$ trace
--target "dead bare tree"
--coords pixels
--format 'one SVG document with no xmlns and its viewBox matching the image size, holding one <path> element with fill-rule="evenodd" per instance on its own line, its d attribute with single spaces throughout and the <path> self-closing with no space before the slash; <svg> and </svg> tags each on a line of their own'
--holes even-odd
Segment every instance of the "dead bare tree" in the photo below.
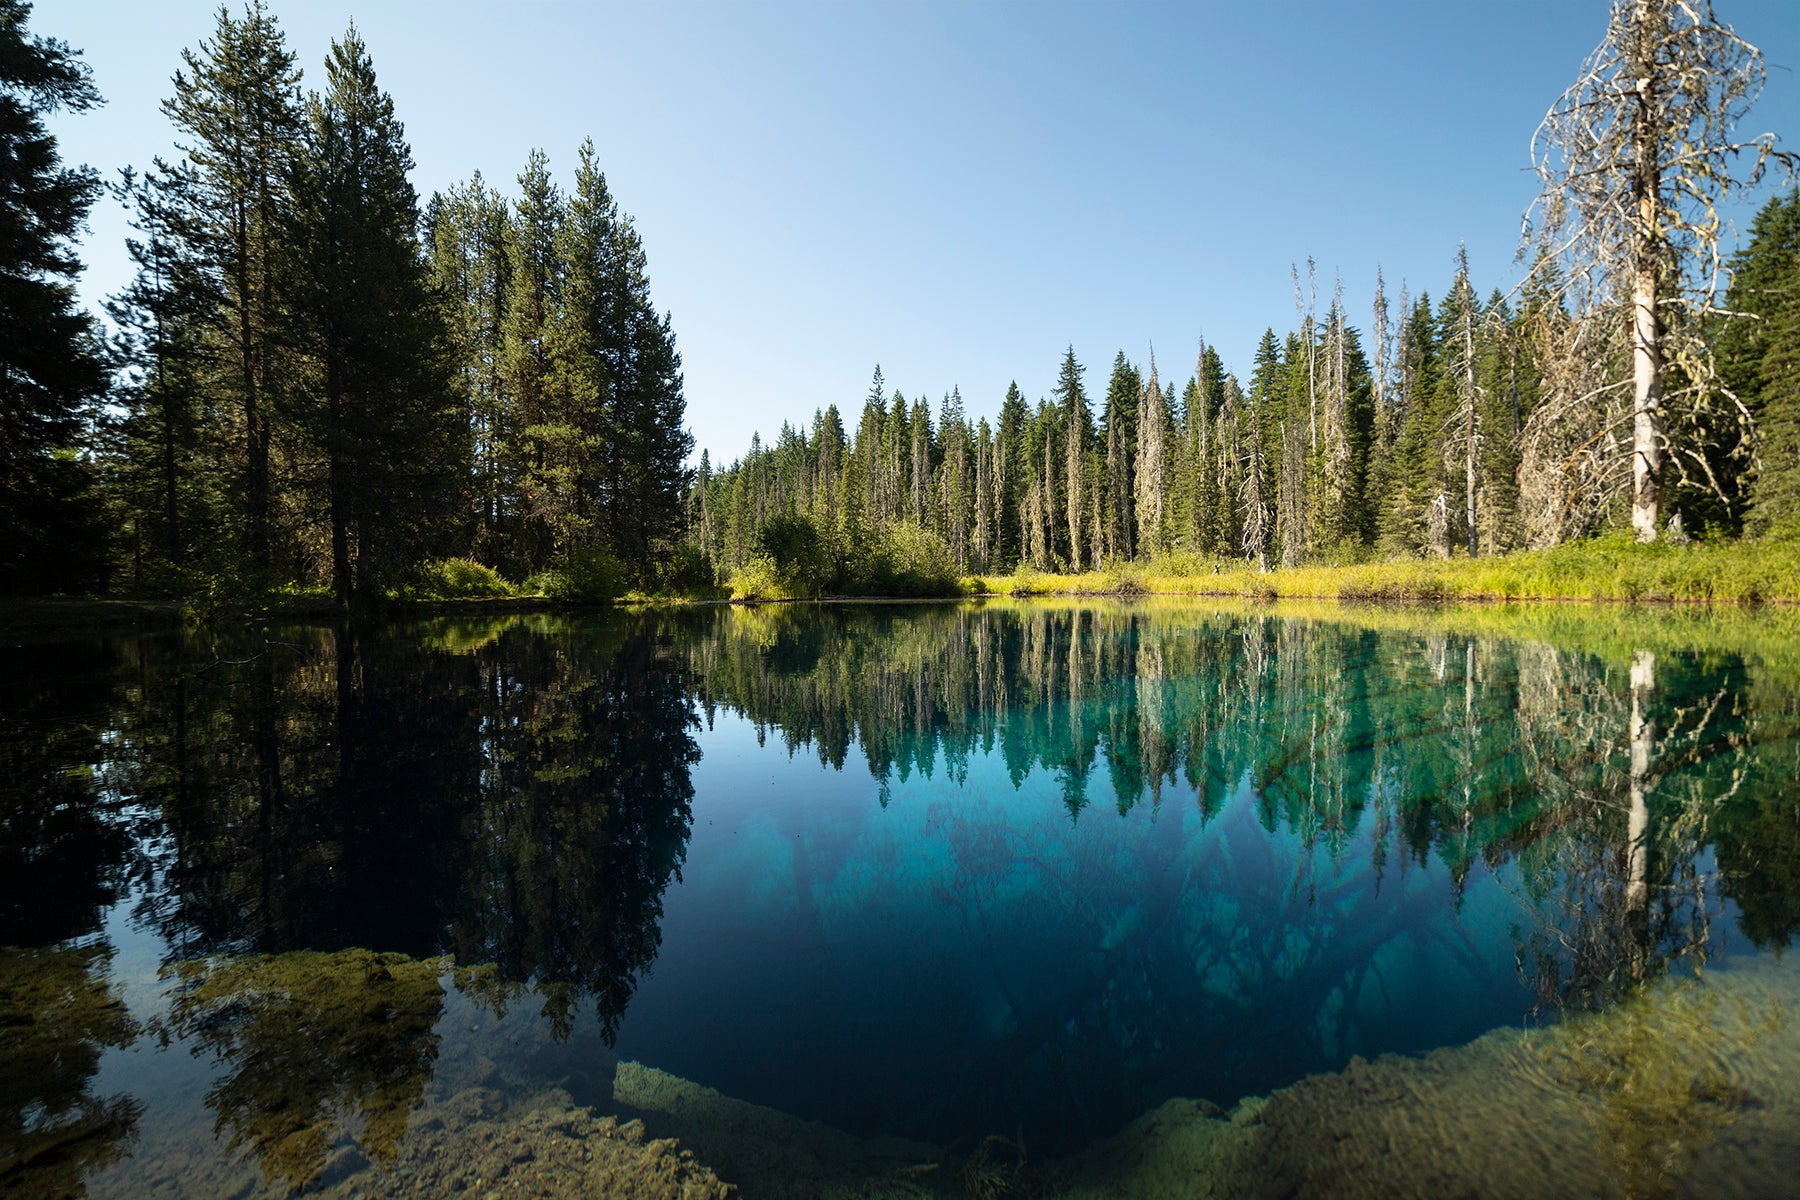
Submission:
<svg viewBox="0 0 1800 1200">
<path fill-rule="evenodd" d="M 1529 305 L 1523 314 L 1521 340 L 1539 372 L 1540 404 L 1527 416 L 1520 438 L 1520 506 L 1527 545 L 1539 549 L 1556 545 L 1600 527 L 1632 489 L 1631 458 L 1628 452 L 1632 379 L 1626 367 L 1626 346 L 1614 327 L 1597 320 L 1575 320 L 1555 302 Z"/>
<path fill-rule="evenodd" d="M 1546 392 L 1550 408 L 1573 409 L 1580 395 L 1602 396 L 1591 369 L 1613 357 L 1600 342 L 1617 338 L 1632 358 L 1629 457 L 1633 529 L 1641 542 L 1657 537 L 1666 462 L 1684 478 L 1707 474 L 1699 449 L 1669 444 L 1665 410 L 1731 405 L 1744 433 L 1738 452 L 1749 455 L 1750 414 L 1717 379 L 1701 318 L 1715 311 L 1723 283 L 1719 203 L 1735 191 L 1756 185 L 1771 162 L 1791 171 L 1796 157 L 1776 149 L 1772 132 L 1740 141 L 1734 131 L 1764 86 L 1761 53 L 1715 17 L 1709 0 L 1613 0 L 1606 36 L 1584 65 L 1577 82 L 1552 106 L 1532 141 L 1532 157 L 1544 188 L 1526 216 L 1522 248 L 1540 248 L 1535 265 L 1554 264 L 1559 297 L 1578 324 L 1595 323 L 1605 332 L 1602 339 L 1578 331 L 1569 348 L 1587 356 L 1580 368 L 1563 371 L 1581 393 Z M 1526 485 L 1527 489 L 1568 498 L 1584 511 L 1607 506 L 1609 496 L 1571 495 L 1569 488 L 1615 487 L 1620 473 L 1592 456 L 1618 443 L 1611 414 L 1603 414 L 1591 435 L 1572 439 L 1578 466 L 1527 442 L 1523 458 L 1557 480 Z M 1545 421 L 1529 431 L 1543 440 Z M 1559 515 L 1549 526 L 1571 524 Z"/>
</svg>

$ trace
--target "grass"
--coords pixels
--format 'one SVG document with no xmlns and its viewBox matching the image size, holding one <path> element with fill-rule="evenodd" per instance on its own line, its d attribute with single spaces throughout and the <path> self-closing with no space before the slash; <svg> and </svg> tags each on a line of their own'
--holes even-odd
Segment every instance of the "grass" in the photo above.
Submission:
<svg viewBox="0 0 1800 1200">
<path fill-rule="evenodd" d="M 907 591 L 909 596 L 1113 596 L 1227 597 L 1259 602 L 1276 600 L 1364 602 L 1566 601 L 1698 604 L 1800 604 L 1800 537 L 1639 546 L 1624 535 L 1614 535 L 1549 549 L 1481 559 L 1412 560 L 1287 568 L 1261 572 L 1240 561 L 1213 561 L 1178 555 L 1078 574 L 1055 574 L 1023 568 L 1013 573 L 934 580 L 930 589 Z M 308 618 L 336 613 L 329 592 L 315 588 L 191 599 L 187 615 L 174 603 L 70 597 L 0 599 L 0 628 L 48 628 L 198 619 L 231 613 L 264 617 Z M 515 585 L 476 562 L 449 560 L 424 565 L 412 586 L 386 597 L 384 606 L 435 611 L 465 607 L 493 610 L 558 606 L 560 599 L 537 578 Z M 628 591 L 615 599 L 626 604 L 676 604 L 729 598 L 734 589 L 684 577 L 660 588 Z"/>
<path fill-rule="evenodd" d="M 1141 595 L 1238 596 L 1249 599 L 1326 599 L 1344 601 L 1584 601 L 1800 603 L 1800 540 L 1638 545 L 1624 536 L 1581 541 L 1546 551 L 1524 551 L 1494 558 L 1398 561 L 1335 566 L 1305 566 L 1260 572 L 1243 562 L 1216 563 L 1176 557 L 1075 575 L 1021 571 L 1011 576 L 967 577 L 964 589 L 974 595 Z"/>
</svg>

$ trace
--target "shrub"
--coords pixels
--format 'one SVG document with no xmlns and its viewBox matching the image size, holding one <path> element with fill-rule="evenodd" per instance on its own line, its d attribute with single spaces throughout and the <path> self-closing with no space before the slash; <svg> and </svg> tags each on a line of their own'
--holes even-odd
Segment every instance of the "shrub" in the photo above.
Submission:
<svg viewBox="0 0 1800 1200">
<path fill-rule="evenodd" d="M 731 579 L 730 586 L 733 599 L 748 601 L 776 600 L 790 598 L 782 584 L 779 571 L 774 560 L 766 554 L 760 554 L 753 557 Z"/>
<path fill-rule="evenodd" d="M 468 557 L 426 561 L 418 566 L 400 593 L 403 598 L 417 600 L 449 600 L 506 597 L 518 594 L 518 589 L 489 567 Z"/>
<path fill-rule="evenodd" d="M 878 531 L 868 561 L 868 574 L 860 589 L 875 595 L 919 597 L 924 596 L 954 596 L 960 593 L 955 562 L 944 538 L 917 525 L 902 523 Z"/>
<path fill-rule="evenodd" d="M 610 604 L 624 593 L 625 572 L 621 564 L 603 549 L 582 547 L 569 550 L 549 569 L 536 579 L 546 597 L 561 603 L 578 604 Z"/>
<path fill-rule="evenodd" d="M 758 569 L 772 572 L 773 594 L 766 598 L 808 598 L 818 596 L 832 580 L 834 573 L 827 540 L 810 519 L 798 516 L 776 518 L 766 524 L 758 535 L 753 561 L 766 560 L 766 565 Z"/>
<path fill-rule="evenodd" d="M 682 596 L 705 596 L 715 594 L 717 585 L 716 576 L 712 565 L 700 547 L 684 543 L 674 549 L 668 558 L 659 564 L 654 581 L 655 590 L 666 594 Z"/>
</svg>

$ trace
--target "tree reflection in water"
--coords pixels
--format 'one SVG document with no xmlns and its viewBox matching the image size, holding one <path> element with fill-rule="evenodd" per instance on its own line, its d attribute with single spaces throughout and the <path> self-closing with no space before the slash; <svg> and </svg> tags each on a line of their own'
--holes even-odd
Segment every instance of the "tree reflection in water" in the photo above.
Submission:
<svg viewBox="0 0 1800 1200">
<path fill-rule="evenodd" d="M 937 802 L 926 824 L 941 833 L 952 865 L 929 885 L 956 913 L 971 948 L 998 945 L 986 976 L 968 981 L 967 1010 L 987 1014 L 950 1099 L 918 1096 L 919 1106 L 1033 1114 L 1065 1137 L 1099 1133 L 1170 1094 L 1232 1096 L 1342 1064 L 1350 1054 L 1428 1045 L 1452 1032 L 1440 1012 L 1517 994 L 1485 1018 L 1503 1024 L 1505 1005 L 1603 1005 L 1681 961 L 1696 970 L 1721 949 L 1725 894 L 1759 917 L 1790 908 L 1793 834 L 1748 846 L 1739 830 L 1792 829 L 1796 666 L 1790 641 L 1752 662 L 1736 651 L 1692 650 L 1642 617 L 1652 645 L 1506 638 L 1504 621 L 1382 614 L 1304 620 L 1250 610 L 1197 615 L 1190 606 L 1045 604 L 919 609 L 761 610 L 697 615 L 683 643 L 707 706 L 741 711 L 762 731 L 839 768 L 858 747 L 886 805 L 916 776 L 940 770 L 960 785 L 973 757 L 1001 755 L 1015 790 L 1040 771 L 1069 808 L 1063 830 L 972 792 Z M 1510 940 L 1480 927 L 1493 905 L 1466 910 L 1461 896 L 1477 879 L 1515 894 Z M 1121 815 L 1148 803 L 1156 819 L 1133 835 L 1095 834 L 1087 807 L 1103 795 Z M 834 926 L 834 863 L 806 866 L 817 927 Z M 908 890 L 919 868 L 887 853 L 875 892 Z M 1762 942 L 1786 940 L 1794 923 L 1770 920 L 1751 928 Z M 1433 891 L 1431 863 L 1447 868 L 1451 894 Z"/>
<path fill-rule="evenodd" d="M 1800 775 L 1800 658 L 1794 637 L 1703 636 L 1637 615 L 1567 628 L 1488 614 L 1311 614 L 1177 605 L 1042 604 L 725 610 L 283 632 L 277 640 L 138 637 L 36 664 L 6 686 L 4 828 L 0 940 L 40 946 L 88 936 L 134 881 L 134 916 L 168 945 L 168 1011 L 155 1028 L 219 1067 L 209 1099 L 222 1139 L 253 1150 L 272 1179 L 303 1186 L 347 1131 L 376 1160 L 392 1152 L 436 1065 L 447 983 L 495 1012 L 530 1005 L 559 1039 L 592 1013 L 609 1043 L 661 946 L 664 895 L 685 864 L 693 816 L 698 714 L 743 713 L 760 734 L 843 773 L 856 755 L 872 776 L 868 822 L 807 827 L 766 864 L 813 973 L 782 980 L 797 1013 L 822 966 L 897 928 L 917 942 L 892 968 L 931 982 L 930 1006 L 872 993 L 845 1027 L 882 1026 L 880 1061 L 842 1085 L 880 1093 L 848 1123 L 934 1137 L 1027 1130 L 1035 1144 L 1099 1135 L 1172 1094 L 1232 1097 L 1342 1064 L 1349 1055 L 1449 1041 L 1538 1007 L 1611 1005 L 1671 969 L 1715 960 L 1737 927 L 1758 946 L 1785 946 L 1800 918 L 1800 828 L 1790 781 Z M 134 1032 L 123 1024 L 37 1027 L 74 1066 Z M 79 1097 L 56 1109 L 35 1091 L 16 1111 L 93 1112 L 128 1131 L 134 1114 Z M 933 1075 L 911 1061 L 925 1044 L 955 1066 Z M 922 791 L 921 843 L 897 839 Z M 90 984 L 105 993 L 103 958 L 82 959 Z"/>
<path fill-rule="evenodd" d="M 452 977 L 476 1002 L 498 1010 L 528 998 L 562 1039 L 590 1009 L 610 1042 L 638 981 L 657 953 L 662 892 L 679 873 L 691 818 L 694 715 L 683 678 L 643 623 L 610 620 L 568 631 L 519 624 L 483 629 L 443 623 L 384 637 L 333 629 L 305 631 L 259 649 L 181 647 L 174 659 L 149 664 L 157 695 L 125 714 L 139 799 L 163 818 L 148 866 L 156 878 L 139 911 L 178 953 L 168 970 L 172 1006 L 159 1031 L 218 1061 L 223 1076 L 207 1097 L 223 1137 L 258 1154 L 269 1177 L 301 1187 L 317 1172 L 346 1126 L 372 1158 L 390 1157 L 434 1067 L 443 965 L 437 955 L 489 966 Z M 195 659 L 233 664 L 197 679 Z"/>
<path fill-rule="evenodd" d="M 0 673 L 0 1193 L 23 1198 L 81 1196 L 85 1175 L 123 1155 L 137 1128 L 143 1106 L 130 1096 L 95 1096 L 92 1086 L 105 1050 L 132 1044 L 139 1030 L 109 977 L 113 949 L 96 938 L 103 914 L 125 891 L 132 871 L 132 821 L 109 776 L 103 744 L 118 702 L 118 657 L 105 646 L 68 647 L 30 642 L 10 648 L 8 670 Z"/>
<path fill-rule="evenodd" d="M 86 1175 L 125 1154 L 142 1113 L 142 1105 L 130 1096 L 96 1097 L 92 1087 L 104 1050 L 130 1045 L 139 1029 L 106 976 L 111 954 L 104 946 L 75 949 L 0 950 L 0 1192 L 21 1199 L 82 1196 Z"/>
</svg>

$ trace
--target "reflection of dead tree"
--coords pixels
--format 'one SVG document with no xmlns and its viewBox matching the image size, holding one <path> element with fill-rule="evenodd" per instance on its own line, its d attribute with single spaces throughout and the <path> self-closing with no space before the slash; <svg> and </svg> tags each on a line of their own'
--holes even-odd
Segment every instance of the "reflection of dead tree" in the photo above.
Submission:
<svg viewBox="0 0 1800 1200">
<path fill-rule="evenodd" d="M 1701 863 L 1712 817 L 1749 775 L 1743 760 L 1749 740 L 1717 718 L 1730 704 L 1730 684 L 1690 700 L 1659 691 L 1656 656 L 1640 649 L 1632 658 L 1628 689 L 1622 697 L 1573 657 L 1543 648 L 1521 664 L 1519 744 L 1526 770 L 1545 795 L 1546 826 L 1519 860 L 1542 921 L 1517 947 L 1521 970 L 1536 987 L 1540 1003 L 1555 1006 L 1600 1000 L 1655 976 L 1677 959 L 1702 964 L 1710 952 L 1712 923 L 1720 902 L 1712 875 Z"/>
<path fill-rule="evenodd" d="M 1647 915 L 1648 893 L 1648 852 L 1649 818 L 1648 796 L 1653 784 L 1651 772 L 1656 728 L 1648 710 L 1655 688 L 1656 659 L 1654 654 L 1640 649 L 1633 657 L 1630 674 L 1631 706 L 1629 724 L 1630 761 L 1626 904 L 1630 913 Z"/>
</svg>

